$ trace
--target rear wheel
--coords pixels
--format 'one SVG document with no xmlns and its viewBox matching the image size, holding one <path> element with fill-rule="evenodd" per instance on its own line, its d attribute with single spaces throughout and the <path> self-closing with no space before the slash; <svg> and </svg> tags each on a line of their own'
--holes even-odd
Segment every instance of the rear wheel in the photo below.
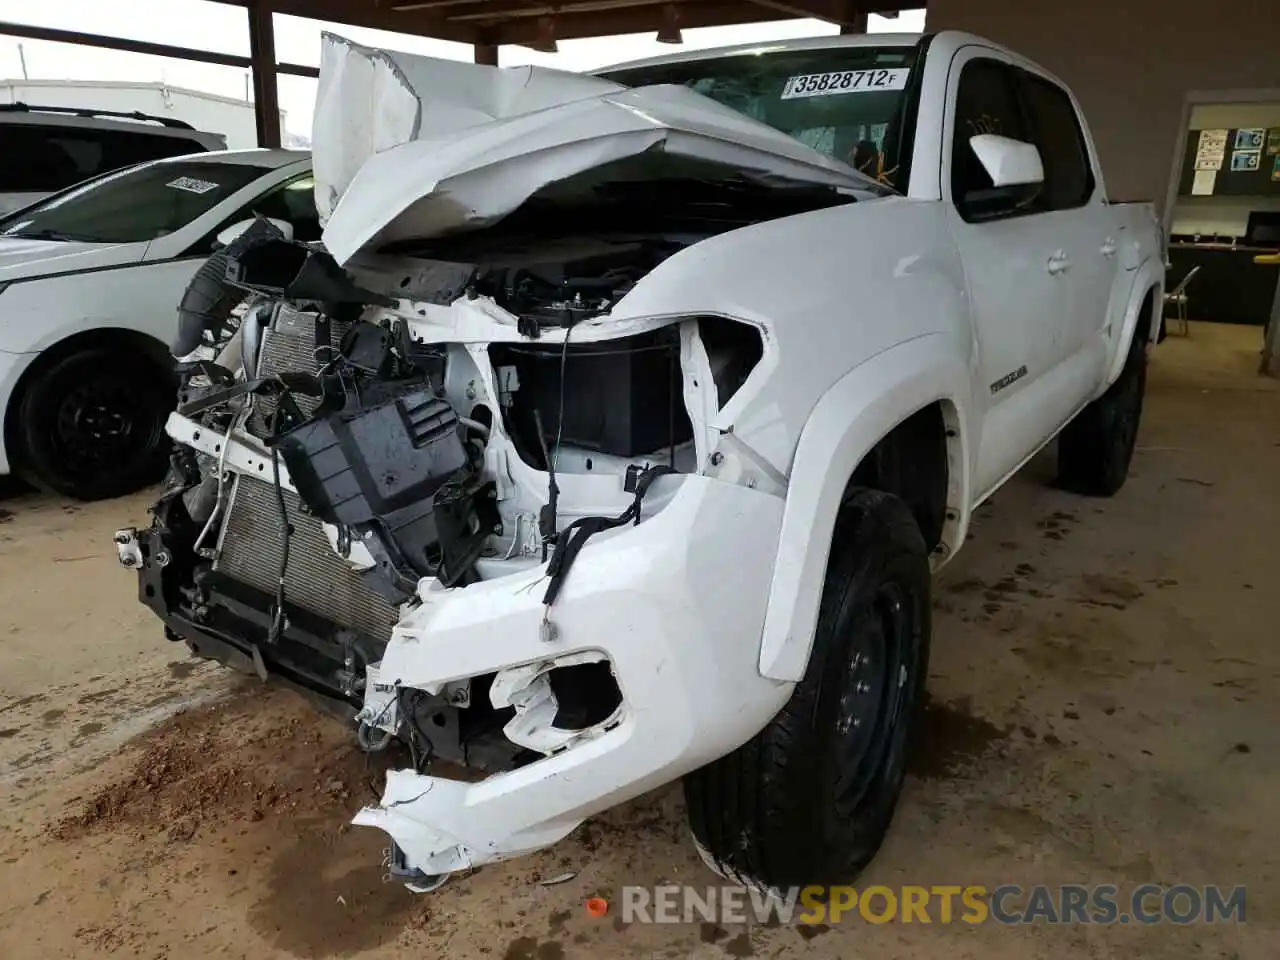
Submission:
<svg viewBox="0 0 1280 960">
<path fill-rule="evenodd" d="M 930 578 L 925 543 L 907 505 L 890 494 L 864 489 L 851 492 L 838 519 L 824 585 L 813 649 L 805 675 L 778 716 L 745 746 L 684 778 L 690 825 L 700 851 L 712 869 L 733 880 L 767 888 L 848 882 L 869 862 L 881 844 L 903 784 L 909 733 L 925 687 L 930 629 Z"/>
<path fill-rule="evenodd" d="M 1140 331 L 1134 336 L 1122 373 L 1103 395 L 1084 408 L 1060 434 L 1058 452 L 1058 483 L 1065 489 L 1088 496 L 1110 497 L 1119 491 L 1126 481 L 1134 450 L 1143 407 L 1146 377 L 1146 339 Z"/>
<path fill-rule="evenodd" d="M 128 493 L 161 479 L 167 466 L 169 446 L 163 425 L 174 404 L 174 389 L 169 375 L 141 353 L 115 348 L 92 348 L 68 355 L 40 373 L 27 388 L 19 408 L 17 426 L 20 449 L 19 473 L 29 482 L 45 490 L 83 500 L 104 499 Z"/>
</svg>

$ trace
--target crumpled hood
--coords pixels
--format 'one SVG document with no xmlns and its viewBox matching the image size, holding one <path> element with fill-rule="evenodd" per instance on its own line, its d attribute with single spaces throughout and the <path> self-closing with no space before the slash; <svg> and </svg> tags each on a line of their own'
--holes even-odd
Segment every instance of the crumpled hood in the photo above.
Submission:
<svg viewBox="0 0 1280 960">
<path fill-rule="evenodd" d="M 312 134 L 313 165 L 316 182 L 316 203 L 322 221 L 326 221 L 360 169 L 373 155 L 416 139 L 437 138 L 504 118 L 624 88 L 618 84 L 589 76 L 533 67 L 503 69 L 366 47 L 326 31 L 322 36 L 322 55 Z"/>
<path fill-rule="evenodd" d="M 0 283 L 84 269 L 129 263 L 140 259 L 146 244 L 114 244 L 73 241 L 57 241 L 16 237 L 0 237 Z"/>
<path fill-rule="evenodd" d="M 484 225 L 511 213 L 540 188 L 606 164 L 652 150 L 720 164 L 744 176 L 840 188 L 866 195 L 884 194 L 888 190 L 846 165 L 774 129 L 684 87 L 664 85 L 632 89 L 598 78 L 533 67 L 503 69 L 369 49 L 326 33 L 312 145 L 318 209 L 326 223 L 323 242 L 341 264 L 367 244 L 407 238 L 425 238 Z"/>
</svg>

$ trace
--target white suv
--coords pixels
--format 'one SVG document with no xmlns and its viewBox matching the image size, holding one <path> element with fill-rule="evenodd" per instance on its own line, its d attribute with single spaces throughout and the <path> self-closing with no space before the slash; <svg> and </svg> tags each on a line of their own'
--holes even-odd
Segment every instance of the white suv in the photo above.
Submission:
<svg viewBox="0 0 1280 960">
<path fill-rule="evenodd" d="M 30 105 L 20 102 L 0 105 L 0 139 L 6 146 L 0 153 L 0 215 L 17 210 L 63 188 L 110 171 L 145 161 L 227 148 L 222 134 L 198 131 L 182 121 L 143 114 Z"/>
</svg>

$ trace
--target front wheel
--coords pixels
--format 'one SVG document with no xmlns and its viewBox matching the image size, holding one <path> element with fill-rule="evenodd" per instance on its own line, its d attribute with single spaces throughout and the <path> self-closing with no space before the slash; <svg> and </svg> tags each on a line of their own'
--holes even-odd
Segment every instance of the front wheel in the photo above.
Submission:
<svg viewBox="0 0 1280 960">
<path fill-rule="evenodd" d="M 123 349 L 91 348 L 63 357 L 39 374 L 26 391 L 17 413 L 20 454 L 19 474 L 41 489 L 82 500 L 106 499 L 137 490 L 162 478 L 168 459 L 169 444 L 163 428 L 175 396 L 170 376 L 142 354 Z"/>
<path fill-rule="evenodd" d="M 1139 331 L 1134 337 L 1121 374 L 1103 395 L 1086 406 L 1060 434 L 1058 452 L 1058 481 L 1061 488 L 1086 496 L 1109 497 L 1119 491 L 1126 481 L 1133 455 L 1144 402 L 1147 358 L 1145 337 Z"/>
<path fill-rule="evenodd" d="M 746 745 L 684 778 L 689 821 L 700 853 L 712 869 L 732 880 L 767 889 L 849 882 L 873 858 L 888 828 L 903 783 L 910 730 L 923 695 L 930 638 L 930 577 L 927 548 L 909 509 L 899 497 L 864 488 L 850 493 L 837 521 L 822 594 L 814 643 L 805 675 L 778 716 Z"/>
</svg>

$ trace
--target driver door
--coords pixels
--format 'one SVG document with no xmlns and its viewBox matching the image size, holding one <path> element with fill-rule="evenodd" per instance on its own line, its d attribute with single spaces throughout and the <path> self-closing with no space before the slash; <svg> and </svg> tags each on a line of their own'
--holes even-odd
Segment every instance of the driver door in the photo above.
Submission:
<svg viewBox="0 0 1280 960">
<path fill-rule="evenodd" d="M 1050 400 L 1066 346 L 1068 300 L 1059 268 L 1064 240 L 1032 200 L 1002 209 L 975 200 L 992 192 L 993 183 L 969 142 L 975 134 L 994 134 L 1026 142 L 1031 140 L 1017 94 L 1011 66 L 997 52 L 973 46 L 958 51 L 949 75 L 949 113 L 944 132 L 943 194 L 949 224 L 963 264 L 969 296 L 977 362 L 977 402 L 985 407 L 975 463 L 974 489 L 982 498 L 1038 448 L 1058 414 Z"/>
</svg>

